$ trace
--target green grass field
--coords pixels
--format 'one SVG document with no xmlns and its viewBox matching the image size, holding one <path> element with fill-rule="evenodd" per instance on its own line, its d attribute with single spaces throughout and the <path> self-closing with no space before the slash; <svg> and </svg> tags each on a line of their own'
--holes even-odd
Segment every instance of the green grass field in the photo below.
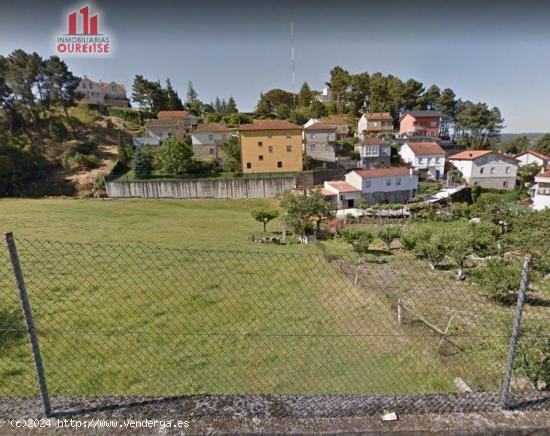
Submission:
<svg viewBox="0 0 550 436">
<path fill-rule="evenodd" d="M 472 309 L 477 318 L 453 324 L 453 328 L 487 328 L 484 305 L 472 306 L 471 290 L 457 285 L 450 274 L 437 276 L 421 263 L 401 253 L 380 254 L 378 263 L 369 264 L 364 286 L 357 286 L 335 263 L 327 261 L 317 246 L 273 246 L 253 243 L 248 238 L 262 233 L 262 226 L 250 217 L 250 208 L 276 203 L 268 200 L 114 201 L 84 200 L 0 200 L 0 218 L 3 231 L 12 231 L 16 235 L 52 395 L 172 395 L 194 393 L 402 393 L 455 391 L 453 380 L 459 375 L 475 387 L 495 389 L 500 367 L 479 369 L 481 354 L 456 353 L 452 350 L 438 352 L 439 337 L 417 323 L 397 324 L 394 296 L 387 296 L 387 289 L 407 294 L 420 313 L 433 314 L 442 329 L 451 311 Z M 0 395 L 28 395 L 36 392 L 32 363 L 6 256 L 0 258 L 1 292 L 5 304 L 0 310 L 0 323 L 9 329 L 0 335 Z M 339 242 L 326 242 L 328 252 L 345 255 L 350 249 Z M 270 223 L 268 230 L 278 231 L 278 223 Z M 37 243 L 25 240 L 58 241 Z"/>
</svg>

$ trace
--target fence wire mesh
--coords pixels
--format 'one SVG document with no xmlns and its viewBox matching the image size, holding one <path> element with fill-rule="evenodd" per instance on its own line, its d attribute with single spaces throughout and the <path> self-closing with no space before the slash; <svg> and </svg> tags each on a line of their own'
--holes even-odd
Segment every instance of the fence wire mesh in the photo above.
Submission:
<svg viewBox="0 0 550 436">
<path fill-rule="evenodd" d="M 466 384 L 472 391 L 493 392 L 500 390 L 515 306 L 492 301 L 469 280 L 457 281 L 453 272 L 431 270 L 425 262 L 410 256 L 381 257 L 359 265 L 319 254 L 294 254 L 162 248 L 125 245 L 100 245 L 47 241 L 16 240 L 43 359 L 50 396 L 163 396 L 193 394 L 415 394 L 460 392 Z M 4 245 L 0 261 L 1 298 L 0 319 L 0 396 L 33 396 L 38 394 L 32 359 L 10 263 Z M 517 358 L 530 360 L 517 371 L 514 388 L 533 371 L 547 371 L 549 366 L 539 362 L 549 344 L 550 310 L 543 297 L 550 297 L 548 279 L 532 284 L 541 297 L 526 304 Z M 529 354 L 536 345 L 542 355 Z"/>
</svg>

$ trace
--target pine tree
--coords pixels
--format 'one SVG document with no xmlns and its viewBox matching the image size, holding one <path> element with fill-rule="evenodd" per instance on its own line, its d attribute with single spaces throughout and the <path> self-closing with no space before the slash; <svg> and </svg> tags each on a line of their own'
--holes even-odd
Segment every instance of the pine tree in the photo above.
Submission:
<svg viewBox="0 0 550 436">
<path fill-rule="evenodd" d="M 198 99 L 198 94 L 194 87 L 192 82 L 190 81 L 188 82 L 186 98 L 186 103 L 189 104 Z"/>
<path fill-rule="evenodd" d="M 309 107 L 310 104 L 313 98 L 313 93 L 307 82 L 304 82 L 300 90 L 298 97 L 298 105 L 301 106 L 305 107 Z"/>
<path fill-rule="evenodd" d="M 236 102 L 233 96 L 230 96 L 227 102 L 227 107 L 226 109 L 228 114 L 237 113 L 238 113 L 238 109 L 236 103 Z"/>
<path fill-rule="evenodd" d="M 215 113 L 219 115 L 222 113 L 222 105 L 220 100 L 218 96 L 217 95 L 215 101 L 213 105 Z"/>
<path fill-rule="evenodd" d="M 144 152 L 142 147 L 137 150 L 134 157 L 133 166 L 133 170 L 135 178 L 141 180 L 150 178 L 152 171 L 152 161 L 150 156 Z"/>
<path fill-rule="evenodd" d="M 177 92 L 173 87 L 169 78 L 166 78 L 166 89 L 165 91 L 167 100 L 166 105 L 166 110 L 183 110 L 183 105 L 181 100 Z"/>
</svg>

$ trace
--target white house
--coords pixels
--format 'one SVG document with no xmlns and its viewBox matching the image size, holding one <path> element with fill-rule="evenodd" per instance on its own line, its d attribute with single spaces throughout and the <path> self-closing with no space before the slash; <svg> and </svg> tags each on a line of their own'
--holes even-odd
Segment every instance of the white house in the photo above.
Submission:
<svg viewBox="0 0 550 436">
<path fill-rule="evenodd" d="M 445 161 L 446 153 L 437 142 L 405 142 L 400 148 L 399 153 L 403 161 L 409 164 L 417 171 L 426 173 L 427 177 L 438 180 L 444 177 Z"/>
<path fill-rule="evenodd" d="M 361 198 L 361 190 L 343 181 L 325 181 L 323 189 L 321 191 L 322 195 L 334 203 L 338 209 L 346 209 L 358 207 L 358 203 Z"/>
<path fill-rule="evenodd" d="M 124 107 L 130 107 L 129 101 L 126 95 L 126 89 L 125 85 L 114 82 L 109 83 L 100 81 L 99 82 L 93 81 L 84 76 L 80 81 L 76 90 L 82 97 L 81 102 L 86 103 L 99 104 L 103 104 L 111 106 Z"/>
<path fill-rule="evenodd" d="M 469 150 L 454 155 L 448 158 L 451 163 L 460 171 L 463 177 L 470 186 L 479 186 L 483 188 L 510 190 L 515 187 L 518 165 L 518 160 L 492 150 Z"/>
<path fill-rule="evenodd" d="M 547 171 L 541 173 L 535 177 L 535 182 L 536 182 L 534 195 L 533 200 L 533 208 L 536 210 L 541 210 L 546 208 L 550 208 L 550 169 L 545 170 Z"/>
<path fill-rule="evenodd" d="M 197 125 L 191 132 L 192 148 L 194 153 L 194 157 L 200 160 L 206 160 L 213 159 L 220 163 L 223 161 L 224 155 L 222 145 L 227 142 L 236 131 L 220 123 L 207 123 Z"/>
<path fill-rule="evenodd" d="M 156 147 L 160 145 L 160 137 L 159 137 L 154 134 L 150 132 L 148 132 L 143 136 L 137 137 L 133 137 L 133 145 L 137 148 L 139 148 L 145 145 L 150 145 L 148 146 Z"/>
<path fill-rule="evenodd" d="M 317 95 L 315 96 L 315 100 L 316 100 L 323 103 L 327 103 L 330 101 L 331 95 L 330 89 L 328 87 L 324 87 L 322 91 Z"/>
<path fill-rule="evenodd" d="M 528 150 L 514 157 L 519 161 L 519 167 L 526 165 L 535 164 L 545 169 L 547 168 L 550 161 L 550 157 L 544 154 L 534 150 Z"/>
<path fill-rule="evenodd" d="M 418 178 L 414 173 L 413 169 L 408 167 L 391 167 L 389 168 L 361 169 L 350 171 L 345 177 L 346 183 L 361 191 L 361 196 L 366 199 L 369 204 L 387 203 L 406 203 L 415 195 L 418 189 Z"/>
</svg>

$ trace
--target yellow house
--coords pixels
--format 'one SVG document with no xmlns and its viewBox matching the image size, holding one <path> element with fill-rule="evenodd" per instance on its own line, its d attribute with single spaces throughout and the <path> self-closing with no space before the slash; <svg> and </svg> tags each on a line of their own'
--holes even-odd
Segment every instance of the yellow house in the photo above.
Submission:
<svg viewBox="0 0 550 436">
<path fill-rule="evenodd" d="M 239 126 L 239 133 L 241 145 L 242 165 L 244 173 L 294 172 L 302 171 L 302 127 L 285 120 L 254 120 L 253 124 L 247 124 Z"/>
</svg>

